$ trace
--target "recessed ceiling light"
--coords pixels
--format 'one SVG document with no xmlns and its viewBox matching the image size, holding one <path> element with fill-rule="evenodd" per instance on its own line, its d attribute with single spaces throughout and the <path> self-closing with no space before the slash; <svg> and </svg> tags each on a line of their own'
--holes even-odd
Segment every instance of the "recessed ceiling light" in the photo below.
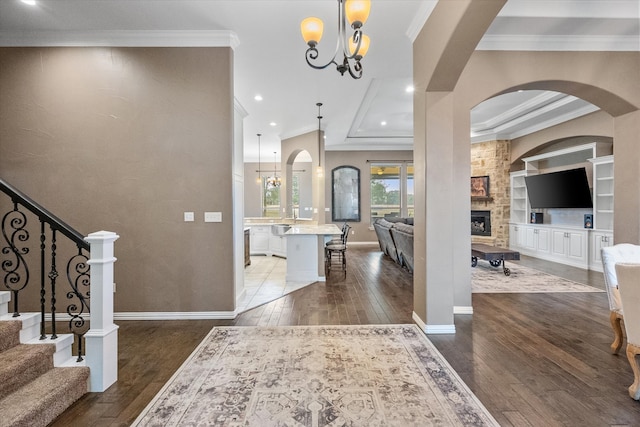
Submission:
<svg viewBox="0 0 640 427">
<path fill-rule="evenodd" d="M 256 94 L 258 95 L 255 95 L 254 99 L 257 101 L 262 101 L 263 99 L 263 98 L 260 94 Z"/>
<path fill-rule="evenodd" d="M 408 86 L 407 86 L 405 90 L 407 93 L 411 93 L 414 92 L 415 89 L 414 86 L 410 85 Z"/>
<path fill-rule="evenodd" d="M 387 124 L 387 122 L 385 121 L 381 121 L 381 126 L 386 126 Z"/>
<path fill-rule="evenodd" d="M 32 6 L 36 5 L 36 1 L 34 0 L 20 0 L 24 3 Z"/>
<path fill-rule="evenodd" d="M 270 126 L 274 127 L 274 126 L 278 125 L 274 122 L 270 122 Z"/>
</svg>

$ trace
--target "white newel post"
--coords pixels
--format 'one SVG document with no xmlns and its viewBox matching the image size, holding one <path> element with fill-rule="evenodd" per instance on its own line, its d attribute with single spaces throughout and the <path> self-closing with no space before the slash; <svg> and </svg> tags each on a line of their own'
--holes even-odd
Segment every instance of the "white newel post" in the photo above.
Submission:
<svg viewBox="0 0 640 427">
<path fill-rule="evenodd" d="M 90 284 L 91 288 L 90 307 L 90 330 L 85 334 L 86 356 L 86 364 L 90 369 L 89 392 L 102 392 L 117 381 L 118 355 L 117 325 L 113 324 L 113 288 L 114 278 L 113 267 L 116 260 L 114 256 L 114 242 L 120 237 L 116 234 L 105 230 L 89 234 L 85 239 L 90 245 Z"/>
</svg>

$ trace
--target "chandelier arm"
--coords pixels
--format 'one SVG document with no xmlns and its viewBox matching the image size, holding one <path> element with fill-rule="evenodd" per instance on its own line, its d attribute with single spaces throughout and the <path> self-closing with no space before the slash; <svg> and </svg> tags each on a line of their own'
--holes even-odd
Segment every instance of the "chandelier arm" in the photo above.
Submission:
<svg viewBox="0 0 640 427">
<path fill-rule="evenodd" d="M 360 79 L 362 77 L 363 69 L 362 71 L 362 66 L 359 61 L 354 62 L 354 66 L 355 74 L 352 70 L 351 67 L 348 67 L 349 74 L 350 74 L 352 78 L 356 79 Z"/>
<path fill-rule="evenodd" d="M 359 29 L 355 30 L 353 36 L 352 36 L 356 47 L 352 55 L 345 46 L 344 50 L 344 54 L 347 59 L 355 59 L 355 58 L 358 54 L 359 53 L 362 41 L 362 30 Z M 347 41 L 344 42 L 348 45 Z"/>
<path fill-rule="evenodd" d="M 313 47 L 309 47 L 306 52 L 305 56 L 307 64 L 313 68 L 316 69 L 322 69 L 326 68 L 332 64 L 338 65 L 335 60 L 335 53 L 334 56 L 329 62 L 324 65 L 317 65 L 313 64 L 310 60 L 316 60 L 318 57 L 318 53 L 317 48 Z"/>
</svg>

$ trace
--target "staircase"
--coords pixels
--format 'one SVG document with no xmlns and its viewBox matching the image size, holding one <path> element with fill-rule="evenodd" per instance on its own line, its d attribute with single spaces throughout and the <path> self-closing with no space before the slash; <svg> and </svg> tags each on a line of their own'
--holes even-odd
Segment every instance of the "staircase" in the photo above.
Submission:
<svg viewBox="0 0 640 427">
<path fill-rule="evenodd" d="M 15 318 L 8 314 L 8 308 L 11 292 L 0 292 L 0 427 L 23 427 L 46 426 L 88 391 L 89 368 L 77 363 L 71 353 L 73 335 L 59 335 L 55 341 L 48 337 L 44 340 L 39 340 L 40 313 L 24 313 L 19 317 Z"/>
</svg>

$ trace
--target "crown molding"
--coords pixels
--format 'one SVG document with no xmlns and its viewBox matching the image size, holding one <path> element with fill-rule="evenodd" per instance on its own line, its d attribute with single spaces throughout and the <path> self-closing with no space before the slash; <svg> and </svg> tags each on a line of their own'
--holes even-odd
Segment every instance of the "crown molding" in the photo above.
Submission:
<svg viewBox="0 0 640 427">
<path fill-rule="evenodd" d="M 476 50 L 534 51 L 640 51 L 640 39 L 637 35 L 633 36 L 551 36 L 529 35 L 485 35 L 477 46 Z"/>
<path fill-rule="evenodd" d="M 597 106 L 590 104 L 567 113 L 558 115 L 548 120 L 539 122 L 531 126 L 517 130 L 518 131 L 508 132 L 504 130 L 492 129 L 489 131 L 478 133 L 471 136 L 471 143 L 477 143 L 495 140 L 511 140 L 549 128 L 594 112 L 600 110 Z"/>
<path fill-rule="evenodd" d="M 13 46 L 34 47 L 159 47 L 230 47 L 234 49 L 240 44 L 239 39 L 233 31 L 221 30 L 157 31 L 140 31 L 106 30 L 104 31 L 52 31 L 30 32 L 0 31 L 0 46 L 9 47 Z"/>
<path fill-rule="evenodd" d="M 342 143 L 334 145 L 325 145 L 325 151 L 409 151 L 413 150 L 413 137 L 409 137 L 407 138 L 356 138 L 358 139 L 348 138 Z"/>
<path fill-rule="evenodd" d="M 555 103 L 560 101 L 569 102 L 576 99 L 575 97 L 569 98 L 569 95 L 556 92 L 544 92 L 525 102 L 521 103 L 516 106 L 497 115 L 484 122 L 478 122 L 471 127 L 472 132 L 482 132 L 488 130 L 492 130 L 501 126 L 507 125 L 508 126 L 516 120 L 520 119 L 524 116 L 531 117 L 531 114 L 535 114 L 540 109 L 550 104 L 554 103 L 555 107 L 561 106 Z M 539 114 L 543 112 L 541 110 Z"/>
</svg>

